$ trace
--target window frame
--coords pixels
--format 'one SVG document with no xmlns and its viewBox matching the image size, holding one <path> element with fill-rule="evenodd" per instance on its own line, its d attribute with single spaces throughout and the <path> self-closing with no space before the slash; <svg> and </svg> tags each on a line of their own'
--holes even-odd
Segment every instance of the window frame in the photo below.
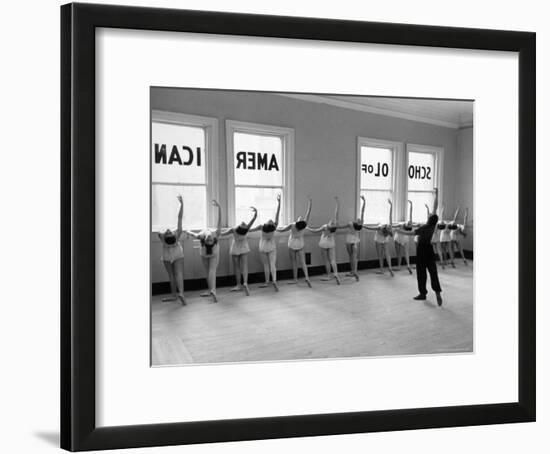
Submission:
<svg viewBox="0 0 550 454">
<path fill-rule="evenodd" d="M 438 188 L 438 197 L 440 202 L 439 206 L 442 207 L 441 203 L 444 199 L 444 188 L 442 187 L 443 177 L 444 147 L 428 145 L 424 145 L 411 143 L 407 143 L 405 151 L 405 182 L 404 180 L 405 188 L 404 195 L 407 200 L 409 192 L 408 185 L 408 178 L 409 156 L 410 152 L 417 153 L 434 154 L 434 173 L 435 179 L 434 184 L 434 188 Z M 427 191 L 422 191 L 414 190 L 411 192 L 429 192 Z"/>
<path fill-rule="evenodd" d="M 391 186 L 393 209 L 393 221 L 395 221 L 403 216 L 405 204 L 403 202 L 403 174 L 404 172 L 402 163 L 403 159 L 403 153 L 404 147 L 402 142 L 388 140 L 361 136 L 357 136 L 356 157 L 356 217 L 360 217 L 361 201 L 360 196 L 362 191 L 361 182 L 361 149 L 363 146 L 375 148 L 381 148 L 390 149 L 392 153 L 392 188 Z M 367 205 L 366 210 L 369 210 Z"/>
<path fill-rule="evenodd" d="M 283 148 L 282 159 L 283 177 L 282 186 L 283 208 L 281 215 L 280 224 L 286 224 L 290 222 L 294 219 L 294 164 L 295 132 L 294 128 L 239 121 L 227 119 L 225 122 L 226 136 L 227 187 L 227 217 L 229 226 L 236 225 L 235 206 L 235 194 L 234 143 L 233 137 L 236 132 L 252 134 L 277 136 L 282 138 Z M 270 186 L 251 185 L 247 187 L 274 187 Z M 237 186 L 244 187 L 242 184 Z"/>
<path fill-rule="evenodd" d="M 218 200 L 219 194 L 219 170 L 218 166 L 219 156 L 219 120 L 216 118 L 178 112 L 167 111 L 151 109 L 150 134 L 150 179 L 151 183 L 150 192 L 150 206 L 152 202 L 152 195 L 153 185 L 194 186 L 203 186 L 202 184 L 192 183 L 191 184 L 158 182 L 153 181 L 152 174 L 152 168 L 153 164 L 152 155 L 152 126 L 153 122 L 166 124 L 199 127 L 205 129 L 205 147 L 206 157 L 205 161 L 206 169 L 205 173 L 206 199 L 206 222 L 208 226 L 212 226 L 216 220 L 217 213 L 209 202 L 210 200 L 214 199 Z M 151 231 L 154 233 L 159 231 L 160 226 L 154 226 L 151 212 Z M 196 231 L 201 229 L 190 229 Z"/>
</svg>

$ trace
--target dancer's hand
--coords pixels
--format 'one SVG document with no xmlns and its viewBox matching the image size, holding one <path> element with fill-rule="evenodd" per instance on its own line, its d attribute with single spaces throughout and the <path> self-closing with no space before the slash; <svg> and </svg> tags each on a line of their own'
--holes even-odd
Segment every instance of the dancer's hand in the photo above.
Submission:
<svg viewBox="0 0 550 454">
<path fill-rule="evenodd" d="M 177 199 L 182 206 L 183 204 L 183 199 L 181 195 L 179 195 L 178 194 Z"/>
<path fill-rule="evenodd" d="M 360 197 L 362 201 L 365 201 L 365 198 L 362 194 Z"/>
<path fill-rule="evenodd" d="M 250 209 L 255 213 L 257 213 L 257 209 L 255 207 L 251 206 Z"/>
<path fill-rule="evenodd" d="M 413 204 L 411 200 L 408 200 L 408 202 L 411 206 Z"/>
<path fill-rule="evenodd" d="M 438 189 L 436 186 L 434 189 L 434 193 L 437 194 L 438 193 Z"/>
<path fill-rule="evenodd" d="M 277 201 L 280 202 L 281 200 L 281 194 L 277 194 Z"/>
<path fill-rule="evenodd" d="M 390 205 L 392 205 L 392 202 L 390 198 L 387 199 L 387 200 Z"/>
<path fill-rule="evenodd" d="M 217 207 L 221 207 L 220 206 L 217 200 L 213 199 L 212 201 L 212 205 Z"/>
</svg>

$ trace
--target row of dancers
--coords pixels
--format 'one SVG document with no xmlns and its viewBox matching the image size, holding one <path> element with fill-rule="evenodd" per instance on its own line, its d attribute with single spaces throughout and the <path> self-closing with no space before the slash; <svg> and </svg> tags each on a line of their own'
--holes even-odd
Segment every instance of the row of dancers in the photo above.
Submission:
<svg viewBox="0 0 550 454">
<path fill-rule="evenodd" d="M 250 290 L 248 284 L 248 255 L 250 251 L 248 236 L 249 232 L 261 231 L 259 250 L 264 270 L 265 281 L 260 287 L 272 286 L 275 291 L 279 291 L 276 273 L 277 251 L 275 233 L 289 232 L 288 247 L 294 277 L 288 284 L 298 284 L 298 267 L 302 268 L 306 284 L 311 287 L 305 256 L 304 232 L 320 233 L 319 246 L 323 257 L 326 273 L 322 280 L 335 280 L 337 284 L 341 284 L 341 278 L 337 268 L 335 253 L 335 234 L 338 229 L 347 229 L 345 242 L 350 264 L 350 272 L 346 274 L 359 281 L 358 266 L 358 252 L 361 231 L 365 229 L 375 232 L 374 237 L 379 263 L 378 273 L 384 273 L 384 259 L 386 259 L 390 275 L 394 277 L 389 246 L 390 240 L 394 239 L 398 269 L 405 258 L 407 270 L 412 274 L 409 255 L 410 243 L 414 230 L 421 225 L 412 222 L 412 202 L 409 201 L 409 221 L 392 223 L 392 201 L 388 198 L 389 210 L 388 224 L 364 224 L 364 217 L 366 204 L 365 198 L 361 195 L 361 214 L 359 218 L 346 223 L 339 223 L 339 199 L 335 196 L 335 206 L 334 217 L 319 227 L 308 226 L 312 205 L 312 198 L 308 200 L 306 213 L 287 225 L 279 226 L 281 195 L 276 198 L 277 207 L 275 217 L 262 224 L 253 227 L 257 217 L 257 209 L 251 206 L 252 216 L 248 222 L 243 221 L 237 227 L 222 228 L 221 224 L 222 214 L 221 207 L 217 201 L 213 199 L 212 203 L 217 209 L 217 228 L 206 228 L 197 233 L 192 231 L 183 229 L 182 224 L 184 205 L 183 198 L 178 196 L 179 206 L 177 229 L 173 231 L 169 229 L 158 235 L 162 244 L 162 259 L 170 280 L 171 294 L 162 301 L 170 301 L 179 300 L 185 306 L 184 285 L 184 255 L 181 243 L 185 234 L 200 241 L 200 255 L 205 269 L 208 288 L 201 296 L 212 297 L 213 302 L 217 302 L 216 284 L 216 275 L 220 252 L 219 238 L 232 235 L 233 239 L 230 249 L 237 285 L 230 291 L 244 291 L 248 297 Z M 459 209 L 456 209 L 453 220 L 440 222 L 432 234 L 432 243 L 440 258 L 443 267 L 447 264 L 447 256 L 454 267 L 454 250 L 458 251 L 467 265 L 460 239 L 466 235 L 465 230 L 467 215 L 467 210 L 462 224 L 456 224 Z M 437 191 L 434 210 L 437 210 Z M 429 219 L 430 210 L 426 204 Z"/>
</svg>

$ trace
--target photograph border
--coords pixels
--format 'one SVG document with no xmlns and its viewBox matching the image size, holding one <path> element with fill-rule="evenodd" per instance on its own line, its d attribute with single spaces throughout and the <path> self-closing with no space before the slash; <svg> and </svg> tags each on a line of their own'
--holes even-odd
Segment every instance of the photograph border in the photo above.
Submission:
<svg viewBox="0 0 550 454">
<path fill-rule="evenodd" d="M 61 448 L 75 451 L 311 436 L 536 421 L 536 366 L 535 362 L 536 316 L 536 228 L 533 220 L 536 214 L 535 142 L 536 138 L 535 114 L 535 34 L 527 32 L 460 28 L 294 17 L 73 3 L 61 6 L 61 271 Z M 95 224 L 96 220 L 95 83 L 96 58 L 95 31 L 97 27 L 314 40 L 517 52 L 519 56 L 519 125 L 518 148 L 519 203 L 518 280 L 518 401 L 489 404 L 338 413 L 106 427 L 96 427 L 96 316 Z"/>
</svg>

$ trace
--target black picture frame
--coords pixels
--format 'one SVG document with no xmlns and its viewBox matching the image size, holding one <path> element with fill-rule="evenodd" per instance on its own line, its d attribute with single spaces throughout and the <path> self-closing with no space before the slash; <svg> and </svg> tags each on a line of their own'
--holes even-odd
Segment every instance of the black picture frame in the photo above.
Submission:
<svg viewBox="0 0 550 454">
<path fill-rule="evenodd" d="M 535 391 L 535 291 L 536 287 L 535 234 L 535 33 L 489 30 L 273 16 L 88 4 L 68 4 L 61 7 L 61 448 L 73 451 L 326 435 L 535 421 L 536 410 Z M 518 300 L 519 328 L 518 362 L 519 378 L 518 401 L 492 404 L 259 418 L 112 427 L 95 427 L 95 178 L 95 31 L 96 27 L 286 38 L 519 52 L 519 239 L 519 285 Z"/>
</svg>

